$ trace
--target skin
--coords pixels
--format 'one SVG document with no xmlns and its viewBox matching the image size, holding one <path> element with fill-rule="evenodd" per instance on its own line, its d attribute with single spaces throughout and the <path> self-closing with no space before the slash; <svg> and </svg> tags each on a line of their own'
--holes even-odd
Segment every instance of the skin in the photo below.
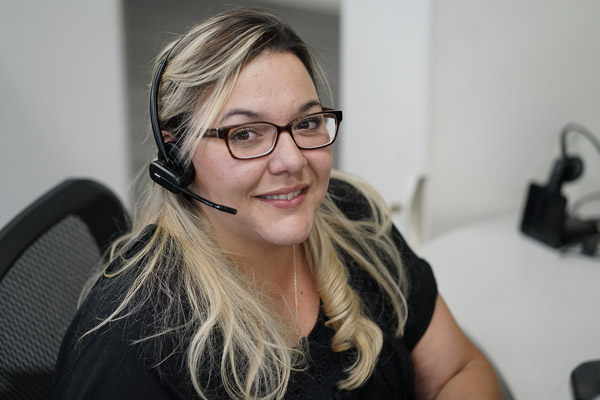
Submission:
<svg viewBox="0 0 600 400">
<path fill-rule="evenodd" d="M 502 399 L 501 389 L 495 373 L 490 363 L 466 336 L 457 324 L 442 297 L 438 295 L 432 319 L 425 333 L 411 353 L 415 371 L 415 399 L 498 399 Z"/>
<path fill-rule="evenodd" d="M 234 216 L 201 205 L 216 232 L 218 241 L 226 248 L 244 254 L 256 252 L 271 252 L 304 241 L 312 229 L 314 216 L 326 192 L 332 165 L 332 147 L 313 150 L 299 150 L 288 133 L 282 133 L 273 152 L 269 156 L 248 160 L 238 160 L 231 157 L 223 140 L 215 138 L 204 138 L 196 150 L 192 159 L 198 178 L 192 183 L 192 189 L 214 201 L 238 208 L 238 214 Z M 297 57 L 289 53 L 267 53 L 258 56 L 243 67 L 232 93 L 216 120 L 215 127 L 259 121 L 267 121 L 281 126 L 299 117 L 322 110 L 314 85 L 307 71 Z M 302 190 L 299 196 L 291 200 L 268 200 L 265 195 L 286 194 Z"/>
<path fill-rule="evenodd" d="M 300 247 L 312 228 L 315 214 L 326 192 L 332 165 L 331 147 L 314 150 L 299 150 L 288 133 L 282 133 L 275 149 L 269 156 L 250 160 L 237 160 L 231 157 L 223 140 L 212 138 L 203 139 L 193 155 L 196 178 L 190 189 L 212 201 L 239 209 L 235 216 L 198 204 L 213 226 L 217 242 L 233 256 L 241 267 L 258 282 L 262 282 L 267 292 L 284 304 L 294 304 L 292 245 L 297 245 L 297 278 L 300 333 L 306 337 L 315 324 L 318 313 L 319 297 L 312 278 L 304 266 L 305 262 Z M 415 369 L 415 392 L 417 399 L 501 399 L 500 388 L 492 368 L 487 360 L 466 337 L 456 323 L 441 297 L 438 297 L 432 320 L 426 332 L 411 354 Z M 293 54 L 268 52 L 256 57 L 243 67 L 231 96 L 216 119 L 214 127 L 219 127 L 255 121 L 266 121 L 283 126 L 301 116 L 321 110 L 315 86 L 303 64 Z M 269 200 L 266 195 L 291 193 L 299 190 L 301 194 L 290 200 Z M 295 317 L 289 314 L 291 324 Z"/>
<path fill-rule="evenodd" d="M 326 193 L 332 166 L 332 147 L 310 150 L 299 150 L 288 132 L 282 132 L 272 153 L 264 157 L 248 160 L 238 160 L 231 157 L 223 140 L 215 138 L 204 138 L 193 155 L 192 161 L 196 170 L 196 178 L 190 187 L 193 191 L 215 202 L 236 208 L 239 212 L 234 216 L 203 205 L 199 205 L 212 224 L 218 243 L 233 255 L 240 266 L 258 282 L 263 283 L 265 290 L 276 299 L 281 299 L 282 292 L 288 304 L 294 305 L 292 245 L 297 245 L 297 277 L 300 329 L 301 335 L 309 333 L 318 316 L 319 298 L 311 276 L 306 269 L 300 245 L 308 236 L 312 228 L 315 214 Z M 257 121 L 265 121 L 280 125 L 285 125 L 302 116 L 322 110 L 314 83 L 301 61 L 291 53 L 277 53 L 267 52 L 256 57 L 243 67 L 230 97 L 214 123 L 214 128 Z M 299 192 L 292 200 L 267 199 L 266 196 Z M 295 312 L 289 318 L 295 320 Z M 284 303 L 281 309 L 287 309 Z"/>
</svg>

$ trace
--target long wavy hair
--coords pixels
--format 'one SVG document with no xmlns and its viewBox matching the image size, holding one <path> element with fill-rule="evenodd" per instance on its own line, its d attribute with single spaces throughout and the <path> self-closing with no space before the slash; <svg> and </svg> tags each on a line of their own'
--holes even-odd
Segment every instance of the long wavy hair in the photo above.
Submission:
<svg viewBox="0 0 600 400">
<path fill-rule="evenodd" d="M 290 341 L 290 327 L 282 318 L 275 305 L 236 265 L 212 238 L 211 227 L 199 207 L 186 197 L 175 195 L 152 183 L 145 174 L 138 178 L 137 199 L 134 205 L 131 232 L 116 241 L 110 254 L 111 264 L 104 269 L 105 280 L 117 280 L 125 276 L 133 276 L 124 297 L 112 314 L 91 331 L 136 312 L 142 306 L 151 306 L 155 316 L 152 335 L 141 339 L 159 343 L 158 350 L 170 348 L 159 344 L 164 339 L 186 354 L 186 364 L 193 386 L 201 398 L 207 398 L 199 376 L 207 369 L 217 372 L 229 397 L 243 399 L 282 399 L 285 394 L 292 370 L 304 368 L 306 349 Z M 326 325 L 336 330 L 330 346 L 335 353 L 355 348 L 357 356 L 337 387 L 348 390 L 357 388 L 369 378 L 376 364 L 383 340 L 381 329 L 369 319 L 359 296 L 349 285 L 349 274 L 341 255 L 351 258 L 371 275 L 387 295 L 397 318 L 397 336 L 402 335 L 406 317 L 406 298 L 407 283 L 399 252 L 390 237 L 391 220 L 384 201 L 365 184 L 349 176 L 333 171 L 331 176 L 349 182 L 364 196 L 372 218 L 352 221 L 340 211 L 331 195 L 327 195 L 316 214 L 313 228 L 303 245 L 308 268 L 315 281 L 327 319 Z M 156 59 L 156 66 L 176 42 L 162 77 L 159 93 L 159 117 L 164 128 L 173 134 L 188 164 L 204 132 L 215 119 L 231 93 L 241 68 L 262 52 L 290 52 L 301 60 L 318 88 L 326 81 L 311 49 L 288 26 L 272 14 L 253 9 L 241 9 L 217 15 L 196 26 L 181 38 L 166 46 Z M 153 227 L 150 236 L 140 244 L 139 236 L 148 233 L 148 225 Z M 169 357 L 168 349 L 160 356 Z"/>
</svg>

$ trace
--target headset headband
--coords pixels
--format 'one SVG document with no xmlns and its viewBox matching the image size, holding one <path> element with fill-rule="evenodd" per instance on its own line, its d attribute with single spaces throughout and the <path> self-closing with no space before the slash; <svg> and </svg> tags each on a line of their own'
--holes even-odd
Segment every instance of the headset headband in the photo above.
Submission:
<svg viewBox="0 0 600 400">
<path fill-rule="evenodd" d="M 165 149 L 165 144 L 160 125 L 158 109 L 158 93 L 160 84 L 160 80 L 168 62 L 169 57 L 176 46 L 180 43 L 183 38 L 181 38 L 171 47 L 165 56 L 160 62 L 153 78 L 151 87 L 150 104 L 149 110 L 150 112 L 150 120 L 154 138 L 159 152 L 158 157 L 162 160 L 167 161 L 169 160 L 167 152 Z"/>
</svg>

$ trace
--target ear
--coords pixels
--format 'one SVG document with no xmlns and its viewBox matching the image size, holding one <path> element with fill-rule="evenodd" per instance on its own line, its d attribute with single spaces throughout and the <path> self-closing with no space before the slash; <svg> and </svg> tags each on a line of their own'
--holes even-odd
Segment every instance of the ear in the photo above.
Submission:
<svg viewBox="0 0 600 400">
<path fill-rule="evenodd" d="M 170 131 L 164 130 L 161 131 L 163 139 L 163 140 L 165 143 L 170 142 L 175 142 L 175 138 L 173 134 Z"/>
</svg>

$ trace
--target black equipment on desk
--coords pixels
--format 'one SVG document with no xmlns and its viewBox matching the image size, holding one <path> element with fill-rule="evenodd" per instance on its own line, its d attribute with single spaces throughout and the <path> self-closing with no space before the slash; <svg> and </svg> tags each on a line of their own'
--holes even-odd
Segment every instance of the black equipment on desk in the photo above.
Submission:
<svg viewBox="0 0 600 400">
<path fill-rule="evenodd" d="M 583 220 L 567 213 L 567 198 L 561 193 L 562 183 L 573 181 L 580 177 L 583 172 L 583 161 L 578 157 L 567 154 L 566 147 L 566 135 L 573 130 L 587 136 L 600 152 L 600 144 L 594 136 L 586 129 L 576 124 L 571 123 L 564 128 L 561 135 L 561 143 L 562 155 L 554 164 L 550 177 L 546 185 L 530 184 L 528 194 L 521 225 L 521 231 L 525 234 L 534 238 L 552 247 L 557 248 L 579 243 L 583 243 L 583 252 L 589 255 L 595 255 L 600 236 L 597 221 Z"/>
<path fill-rule="evenodd" d="M 572 371 L 571 378 L 571 387 L 574 400 L 592 400 L 600 398 L 600 359 L 598 360 L 593 360 L 582 363 Z"/>
</svg>

